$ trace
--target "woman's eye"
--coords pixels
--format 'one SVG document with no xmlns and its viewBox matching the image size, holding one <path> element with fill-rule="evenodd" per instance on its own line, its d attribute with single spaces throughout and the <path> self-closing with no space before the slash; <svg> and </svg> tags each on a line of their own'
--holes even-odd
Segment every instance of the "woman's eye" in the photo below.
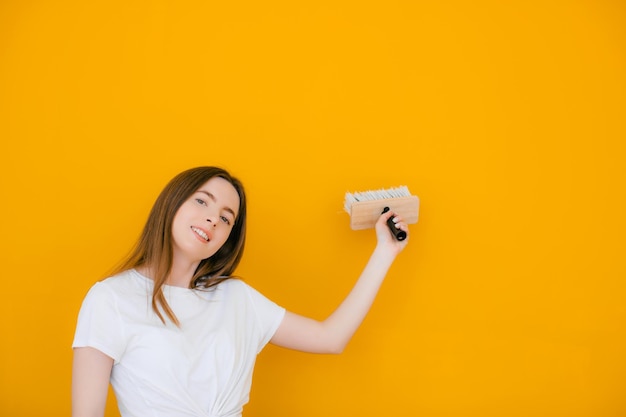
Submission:
<svg viewBox="0 0 626 417">
<path fill-rule="evenodd" d="M 196 198 L 195 200 L 198 204 L 202 205 L 206 205 L 206 203 L 203 199 L 199 198 Z"/>
<path fill-rule="evenodd" d="M 227 224 L 230 225 L 230 221 L 227 217 L 223 216 L 221 216 L 221 220 Z"/>
</svg>

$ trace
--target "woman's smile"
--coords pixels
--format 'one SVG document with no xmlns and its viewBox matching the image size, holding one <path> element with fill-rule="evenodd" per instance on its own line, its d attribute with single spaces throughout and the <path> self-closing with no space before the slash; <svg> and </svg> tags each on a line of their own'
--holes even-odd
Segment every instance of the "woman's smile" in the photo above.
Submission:
<svg viewBox="0 0 626 417">
<path fill-rule="evenodd" d="M 203 240 L 203 241 L 208 242 L 211 240 L 211 236 L 208 231 L 206 231 L 200 228 L 192 226 L 191 228 L 194 233 Z"/>
</svg>

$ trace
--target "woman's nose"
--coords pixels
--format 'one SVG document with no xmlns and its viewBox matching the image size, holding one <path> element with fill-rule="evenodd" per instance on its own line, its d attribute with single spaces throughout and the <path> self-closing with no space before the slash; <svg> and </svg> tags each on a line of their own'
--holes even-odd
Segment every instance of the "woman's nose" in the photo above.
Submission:
<svg viewBox="0 0 626 417">
<path fill-rule="evenodd" d="M 210 216 L 206 219 L 208 223 L 214 227 L 216 227 L 217 223 L 217 216 Z"/>
</svg>

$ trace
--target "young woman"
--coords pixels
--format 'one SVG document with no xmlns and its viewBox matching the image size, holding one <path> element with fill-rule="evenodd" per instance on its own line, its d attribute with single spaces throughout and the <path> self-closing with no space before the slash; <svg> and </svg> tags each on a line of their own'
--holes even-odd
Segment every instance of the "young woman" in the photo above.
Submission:
<svg viewBox="0 0 626 417">
<path fill-rule="evenodd" d="M 126 261 L 113 276 L 95 284 L 86 295 L 80 311 L 73 346 L 72 417 L 103 416 L 110 381 L 123 417 L 239 417 L 248 398 L 256 356 L 267 343 L 307 352 L 336 354 L 342 351 L 366 315 L 390 266 L 409 239 L 397 242 L 389 232 L 386 220 L 395 215 L 391 212 L 383 213 L 376 224 L 377 245 L 357 282 L 346 298 L 326 320 L 318 321 L 286 311 L 240 280 L 231 277 L 243 253 L 246 228 L 246 200 L 243 185 L 225 170 L 215 167 L 199 167 L 183 172 L 170 181 L 156 200 L 136 247 Z M 396 215 L 396 227 L 408 232 L 408 225 Z"/>
</svg>

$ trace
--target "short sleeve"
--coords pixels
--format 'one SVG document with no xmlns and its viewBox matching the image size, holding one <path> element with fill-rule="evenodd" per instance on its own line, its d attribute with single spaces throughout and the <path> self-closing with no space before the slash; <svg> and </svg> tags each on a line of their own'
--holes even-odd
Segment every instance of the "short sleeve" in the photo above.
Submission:
<svg viewBox="0 0 626 417">
<path fill-rule="evenodd" d="M 260 339 L 257 354 L 268 343 L 275 333 L 281 323 L 286 311 L 285 308 L 278 305 L 247 284 L 244 284 L 248 296 L 254 309 L 260 329 L 261 341 Z"/>
<path fill-rule="evenodd" d="M 106 284 L 99 282 L 91 288 L 84 299 L 79 313 L 72 347 L 92 347 L 114 359 L 115 363 L 119 361 L 124 351 L 125 346 L 124 327 L 120 316 L 115 294 Z"/>
</svg>

